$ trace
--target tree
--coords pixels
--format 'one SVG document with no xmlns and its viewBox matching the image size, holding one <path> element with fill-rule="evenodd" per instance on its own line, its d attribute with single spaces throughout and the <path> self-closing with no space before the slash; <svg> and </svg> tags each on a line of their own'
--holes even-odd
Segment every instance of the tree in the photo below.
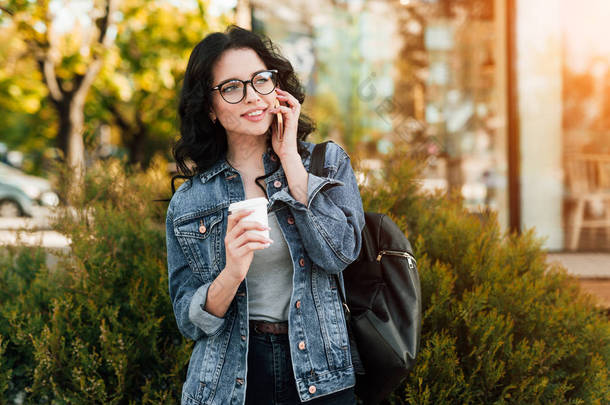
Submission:
<svg viewBox="0 0 610 405">
<path fill-rule="evenodd" d="M 109 51 L 104 67 L 93 87 L 93 98 L 96 102 L 92 109 L 97 119 L 111 125 L 118 131 L 123 145 L 127 148 L 130 162 L 147 165 L 154 153 L 160 150 L 166 150 L 176 131 L 177 92 L 178 84 L 182 79 L 190 51 L 210 30 L 206 3 L 200 1 L 191 9 L 180 8 L 168 2 L 150 2 L 143 0 L 124 1 L 120 9 L 123 19 L 118 25 L 116 47 Z M 219 21 L 227 23 L 222 16 Z"/>
<path fill-rule="evenodd" d="M 6 24 L 0 28 L 0 140 L 7 145 L 9 149 L 15 149 L 18 145 L 20 150 L 35 158 L 23 160 L 23 168 L 31 172 L 38 171 L 42 156 L 47 148 L 53 145 L 55 134 L 52 123 L 54 114 L 46 98 L 46 90 L 35 62 L 29 55 L 27 47 L 17 36 L 16 27 L 12 24 Z"/>
<path fill-rule="evenodd" d="M 35 59 L 48 93 L 47 98 L 57 112 L 59 122 L 56 139 L 59 148 L 63 151 L 66 162 L 71 169 L 77 183 L 82 176 L 85 165 L 85 153 L 83 137 L 84 125 L 84 109 L 85 101 L 94 80 L 102 66 L 105 52 L 113 41 L 112 32 L 116 29 L 115 20 L 116 0 L 109 0 L 94 3 L 89 16 L 92 23 L 90 28 L 81 30 L 79 39 L 76 35 L 60 35 L 54 22 L 54 13 L 48 0 L 36 2 L 23 2 L 12 0 L 2 9 L 3 14 L 11 17 L 19 35 L 26 45 Z"/>
</svg>

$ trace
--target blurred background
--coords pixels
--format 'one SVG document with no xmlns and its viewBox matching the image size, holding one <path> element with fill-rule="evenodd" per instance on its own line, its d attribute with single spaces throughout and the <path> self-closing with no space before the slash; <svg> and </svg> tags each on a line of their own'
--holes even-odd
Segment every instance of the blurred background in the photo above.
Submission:
<svg viewBox="0 0 610 405">
<path fill-rule="evenodd" d="M 285 0 L 198 1 L 194 0 L 86 0 L 10 1 L 0 2 L 0 217 L 35 216 L 37 211 L 61 203 L 59 193 L 52 188 L 54 162 L 60 161 L 87 166 L 114 155 L 146 168 L 156 156 L 165 159 L 172 171 L 170 148 L 177 135 L 177 94 L 191 49 L 209 32 L 224 30 L 231 22 L 264 34 L 276 42 L 298 72 L 307 94 L 303 109 L 316 119 L 318 130 L 309 140 L 332 139 L 360 158 L 361 165 L 373 170 L 397 144 L 408 143 L 411 151 L 406 158 L 427 160 L 421 184 L 424 190 L 438 189 L 460 193 L 466 209 L 474 213 L 496 211 L 503 230 L 521 231 L 531 228 L 546 238 L 545 248 L 551 251 L 610 252 L 610 47 L 608 21 L 610 3 L 606 0 Z"/>
</svg>

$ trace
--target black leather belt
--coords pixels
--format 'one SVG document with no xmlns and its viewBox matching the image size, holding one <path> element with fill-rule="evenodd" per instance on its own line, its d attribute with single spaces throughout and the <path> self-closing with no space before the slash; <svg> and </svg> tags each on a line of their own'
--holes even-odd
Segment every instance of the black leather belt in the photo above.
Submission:
<svg viewBox="0 0 610 405">
<path fill-rule="evenodd" d="M 275 323 L 263 321 L 250 320 L 249 323 L 250 329 L 256 333 L 283 334 L 288 334 L 288 322 L 279 322 Z"/>
</svg>

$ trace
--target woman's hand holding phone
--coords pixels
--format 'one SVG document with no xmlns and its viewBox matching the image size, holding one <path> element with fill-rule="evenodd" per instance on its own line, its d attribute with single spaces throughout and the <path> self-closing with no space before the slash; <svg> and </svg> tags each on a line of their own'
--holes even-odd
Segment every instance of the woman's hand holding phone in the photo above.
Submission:
<svg viewBox="0 0 610 405">
<path fill-rule="evenodd" d="M 287 157 L 292 157 L 298 155 L 297 148 L 297 138 L 298 120 L 300 115 L 301 103 L 292 95 L 286 91 L 276 88 L 276 98 L 274 102 L 274 106 L 270 112 L 276 115 L 276 119 L 272 126 L 272 147 L 280 159 Z"/>
</svg>

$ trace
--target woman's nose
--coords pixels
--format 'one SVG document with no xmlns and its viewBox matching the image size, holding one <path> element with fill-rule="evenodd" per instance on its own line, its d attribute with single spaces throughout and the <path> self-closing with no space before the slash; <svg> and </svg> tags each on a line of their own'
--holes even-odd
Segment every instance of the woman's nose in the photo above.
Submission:
<svg viewBox="0 0 610 405">
<path fill-rule="evenodd" d="M 258 101 L 260 98 L 259 94 L 254 89 L 252 83 L 247 83 L 245 87 L 246 91 L 246 95 L 245 100 L 246 102 L 251 101 Z"/>
</svg>

